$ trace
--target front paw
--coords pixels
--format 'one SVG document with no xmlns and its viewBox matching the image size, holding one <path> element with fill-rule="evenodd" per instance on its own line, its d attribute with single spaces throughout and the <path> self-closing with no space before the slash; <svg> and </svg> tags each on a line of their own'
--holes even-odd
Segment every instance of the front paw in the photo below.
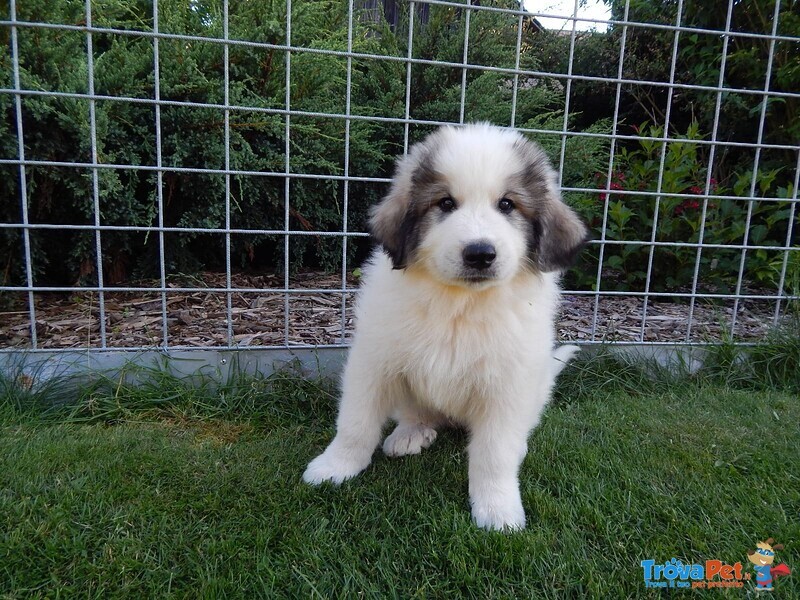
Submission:
<svg viewBox="0 0 800 600">
<path fill-rule="evenodd" d="M 403 424 L 397 426 L 393 432 L 385 439 L 383 446 L 383 451 L 387 456 L 398 457 L 407 455 L 418 454 L 424 449 L 429 447 L 437 437 L 437 433 L 435 429 L 424 424 L 417 424 L 413 425 Z"/>
<path fill-rule="evenodd" d="M 324 482 L 339 484 L 357 475 L 369 465 L 370 460 L 359 460 L 340 452 L 332 452 L 327 450 L 310 462 L 303 475 L 303 480 L 312 485 L 318 485 Z"/>
<path fill-rule="evenodd" d="M 472 517 L 478 527 L 488 530 L 494 530 L 510 532 L 525 529 L 526 519 L 521 500 L 517 494 L 510 497 L 506 497 L 487 499 L 472 499 Z"/>
</svg>

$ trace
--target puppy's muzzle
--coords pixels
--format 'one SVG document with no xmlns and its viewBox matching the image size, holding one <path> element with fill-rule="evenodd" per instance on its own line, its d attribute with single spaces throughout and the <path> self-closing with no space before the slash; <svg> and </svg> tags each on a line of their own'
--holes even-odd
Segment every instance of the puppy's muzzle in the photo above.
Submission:
<svg viewBox="0 0 800 600">
<path fill-rule="evenodd" d="M 487 270 L 492 264 L 496 257 L 496 248 L 491 244 L 484 241 L 470 243 L 462 250 L 462 255 L 465 266 L 472 269 L 479 270 Z"/>
</svg>

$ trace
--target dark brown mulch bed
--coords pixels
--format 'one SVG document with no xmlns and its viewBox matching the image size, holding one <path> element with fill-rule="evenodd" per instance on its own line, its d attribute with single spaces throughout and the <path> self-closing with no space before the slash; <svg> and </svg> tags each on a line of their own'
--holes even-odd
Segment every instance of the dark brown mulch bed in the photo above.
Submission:
<svg viewBox="0 0 800 600">
<path fill-rule="evenodd" d="M 643 332 L 644 301 L 640 297 L 601 296 L 596 306 L 597 319 L 594 331 L 595 297 L 582 295 L 565 295 L 557 328 L 559 340 L 599 340 L 636 342 L 643 338 L 647 342 L 702 342 L 730 339 L 734 303 L 731 299 L 715 303 L 700 299 L 695 304 L 691 330 L 688 334 L 689 303 L 648 300 Z M 349 340 L 352 334 L 354 292 L 297 292 L 288 294 L 288 329 L 286 320 L 287 296 L 281 292 L 231 292 L 233 345 L 244 347 L 265 346 L 340 344 Z M 100 313 L 97 294 L 81 292 L 76 294 L 40 293 L 34 297 L 38 348 L 100 348 Z M 225 293 L 202 291 L 176 291 L 166 293 L 167 314 L 166 327 L 170 346 L 209 347 L 228 345 L 227 298 Z M 106 346 L 114 348 L 153 347 L 163 344 L 162 301 L 160 292 L 108 292 L 104 294 L 106 323 Z M 741 300 L 738 307 L 734 340 L 750 341 L 762 338 L 773 324 L 775 301 Z M 18 294 L 13 298 L 14 308 L 0 311 L 0 347 L 30 348 L 31 340 L 26 295 Z M 342 289 L 341 276 L 306 272 L 292 277 L 289 287 L 313 290 Z M 249 289 L 283 289 L 283 277 L 234 274 L 231 287 Z M 225 274 L 205 273 L 197 277 L 168 283 L 168 287 L 179 288 L 204 287 L 217 288 L 225 286 Z M 346 288 L 358 288 L 358 279 L 349 276 Z M 146 287 L 159 285 L 151 281 L 137 286 Z"/>
</svg>

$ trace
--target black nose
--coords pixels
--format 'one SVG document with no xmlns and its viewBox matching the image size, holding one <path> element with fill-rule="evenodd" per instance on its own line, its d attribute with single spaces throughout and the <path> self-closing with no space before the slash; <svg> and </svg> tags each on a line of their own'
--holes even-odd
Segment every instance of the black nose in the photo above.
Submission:
<svg viewBox="0 0 800 600">
<path fill-rule="evenodd" d="M 465 265 L 469 267 L 482 270 L 488 268 L 494 260 L 496 256 L 496 252 L 495 248 L 492 244 L 485 242 L 477 242 L 469 244 L 465 247 L 462 254 Z"/>
</svg>

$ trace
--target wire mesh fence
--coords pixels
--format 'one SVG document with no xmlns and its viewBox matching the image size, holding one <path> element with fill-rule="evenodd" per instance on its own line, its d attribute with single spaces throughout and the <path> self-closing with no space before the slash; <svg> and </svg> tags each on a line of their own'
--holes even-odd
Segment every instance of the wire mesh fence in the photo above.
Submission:
<svg viewBox="0 0 800 600">
<path fill-rule="evenodd" d="M 797 113 L 800 79 L 791 65 L 800 51 L 795 1 L 689 2 L 611 1 L 609 19 L 581 17 L 579 1 L 564 15 L 530 2 L 354 1 L 346 3 L 197 1 L 20 3 L 11 0 L 0 27 L 5 44 L 0 157 L 4 262 L 0 332 L 1 350 L 145 349 L 342 347 L 353 329 L 352 309 L 362 261 L 370 249 L 364 215 L 391 181 L 392 158 L 439 125 L 483 120 L 518 129 L 541 143 L 557 167 L 563 195 L 593 227 L 595 237 L 579 264 L 566 275 L 560 338 L 581 343 L 661 344 L 714 343 L 724 338 L 750 344 L 783 319 L 800 298 L 800 250 L 797 233 L 800 149 Z M 561 17 L 568 24 L 555 32 L 541 25 L 547 17 Z"/>
</svg>

